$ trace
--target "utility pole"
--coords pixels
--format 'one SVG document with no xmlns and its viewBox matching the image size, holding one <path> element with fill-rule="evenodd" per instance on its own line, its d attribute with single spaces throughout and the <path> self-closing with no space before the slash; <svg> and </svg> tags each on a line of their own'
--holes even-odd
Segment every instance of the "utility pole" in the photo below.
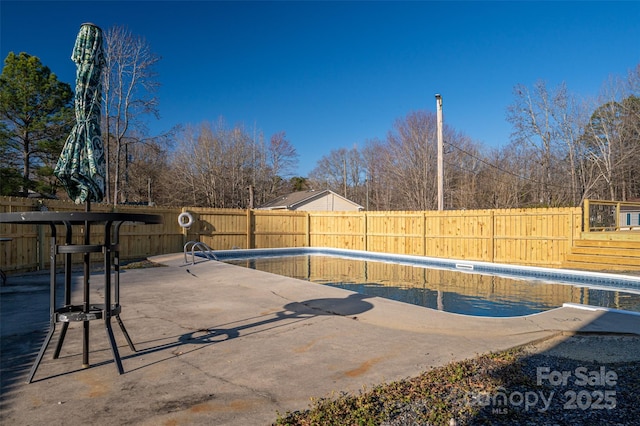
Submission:
<svg viewBox="0 0 640 426">
<path fill-rule="evenodd" d="M 438 197 L 438 211 L 444 210 L 444 176 L 443 147 L 443 123 L 442 102 L 442 98 L 440 94 L 435 95 L 437 107 L 437 175 Z"/>
</svg>

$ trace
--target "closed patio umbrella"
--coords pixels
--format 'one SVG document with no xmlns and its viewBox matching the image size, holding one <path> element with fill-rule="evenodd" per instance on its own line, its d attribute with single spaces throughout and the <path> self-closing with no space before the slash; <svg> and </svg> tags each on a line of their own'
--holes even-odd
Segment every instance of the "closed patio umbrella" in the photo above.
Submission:
<svg viewBox="0 0 640 426">
<path fill-rule="evenodd" d="M 91 201 L 99 202 L 103 200 L 105 188 L 105 159 L 100 127 L 102 86 L 101 77 L 104 62 L 103 39 L 102 30 L 93 24 L 86 23 L 81 25 L 75 44 L 71 58 L 77 64 L 76 77 L 75 108 L 76 123 L 66 141 L 55 169 L 54 173 L 60 180 L 71 198 L 77 203 L 87 202 L 88 207 Z"/>
<path fill-rule="evenodd" d="M 81 25 L 71 57 L 77 66 L 76 77 L 75 110 L 76 122 L 64 145 L 54 172 L 63 184 L 69 195 L 77 204 L 85 203 L 85 209 L 88 213 L 92 201 L 99 202 L 103 200 L 105 189 L 105 159 L 100 127 L 101 117 L 101 102 L 102 90 L 101 75 L 104 64 L 103 37 L 101 29 L 93 24 L 87 23 Z M 83 312 L 87 315 L 91 311 L 89 278 L 90 274 L 90 252 L 84 252 L 84 297 Z M 83 366 L 89 367 L 89 321 L 83 321 Z M 84 243 L 87 247 L 90 243 L 90 221 L 85 221 L 84 226 Z M 65 305 L 71 305 L 70 290 L 65 292 Z M 68 322 L 64 322 L 61 334 L 61 343 L 68 327 Z M 117 359 L 117 350 L 113 349 Z M 107 313 L 111 308 L 109 303 Z M 111 256 L 110 251 L 106 253 Z"/>
</svg>

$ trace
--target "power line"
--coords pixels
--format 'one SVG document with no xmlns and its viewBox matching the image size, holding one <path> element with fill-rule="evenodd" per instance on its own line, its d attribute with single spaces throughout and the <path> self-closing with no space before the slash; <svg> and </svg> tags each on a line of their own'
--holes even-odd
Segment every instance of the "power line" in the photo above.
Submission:
<svg viewBox="0 0 640 426">
<path fill-rule="evenodd" d="M 508 174 L 517 178 L 531 182 L 537 184 L 543 184 L 543 182 L 527 177 L 518 174 L 501 168 L 469 152 L 450 143 L 446 141 L 444 143 L 474 159 L 486 165 L 506 174 Z M 553 184 L 549 182 L 550 183 L 545 183 L 549 186 L 559 188 L 565 188 L 562 186 Z M 469 170 L 465 170 L 471 173 L 475 173 L 476 172 Z M 446 163 L 450 165 L 450 163 Z"/>
</svg>

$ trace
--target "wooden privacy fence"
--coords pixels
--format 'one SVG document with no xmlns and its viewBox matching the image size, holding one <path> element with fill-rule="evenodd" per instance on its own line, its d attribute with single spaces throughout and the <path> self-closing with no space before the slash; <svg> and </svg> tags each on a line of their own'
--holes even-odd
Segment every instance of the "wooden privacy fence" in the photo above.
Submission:
<svg viewBox="0 0 640 426">
<path fill-rule="evenodd" d="M 185 210 L 193 214 L 195 222 L 186 235 L 186 240 L 201 241 L 214 249 L 293 247 L 328 247 L 492 262 L 559 267 L 572 246 L 574 239 L 579 238 L 581 231 L 581 208 L 524 209 L 402 212 L 398 211 L 376 212 L 316 212 L 245 210 L 217 210 L 194 208 Z"/>
<path fill-rule="evenodd" d="M 297 247 L 327 247 L 504 263 L 559 267 L 581 232 L 582 209 L 575 208 L 433 211 L 314 212 L 192 208 L 158 208 L 143 206 L 118 206 L 117 212 L 160 214 L 164 217 L 164 225 L 122 225 L 120 236 L 121 257 L 126 260 L 158 254 L 181 252 L 186 241 L 200 241 L 215 249 Z M 11 238 L 9 242 L 0 243 L 0 268 L 9 273 L 47 268 L 49 228 L 45 226 L 0 224 L 0 236 Z M 51 211 L 81 211 L 85 207 L 69 202 L 50 200 L 39 201 L 21 198 L 0 197 L 0 212 L 31 211 L 46 208 Z M 181 212 L 189 212 L 194 218 L 194 223 L 187 231 L 180 228 L 176 219 Z M 110 204 L 92 204 L 92 211 L 114 211 Z M 96 234 L 93 238 L 99 243 L 101 236 Z"/>
</svg>

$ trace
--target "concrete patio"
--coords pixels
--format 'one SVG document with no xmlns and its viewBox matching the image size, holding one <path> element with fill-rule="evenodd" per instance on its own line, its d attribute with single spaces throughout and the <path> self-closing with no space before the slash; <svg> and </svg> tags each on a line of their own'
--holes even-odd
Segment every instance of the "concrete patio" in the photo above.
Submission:
<svg viewBox="0 0 640 426">
<path fill-rule="evenodd" d="M 264 425 L 274 422 L 278 413 L 307 408 L 312 398 L 336 396 L 343 391 L 357 392 L 365 386 L 406 378 L 434 367 L 480 354 L 549 339 L 555 347 L 562 345 L 563 337 L 577 332 L 640 334 L 640 316 L 613 312 L 561 308 L 528 317 L 508 318 L 479 318 L 446 313 L 211 261 L 184 266 L 182 253 L 151 258 L 166 266 L 121 271 L 122 318 L 138 351 L 134 353 L 128 347 L 118 326 L 113 326 L 126 374 L 118 375 L 101 321 L 91 322 L 91 368 L 82 369 L 81 325 L 70 326 L 59 360 L 51 360 L 56 334 L 32 384 L 24 383 L 48 326 L 48 274 L 9 276 L 9 285 L 2 287 L 0 316 L 2 385 L 0 418 L 3 424 L 139 424 L 148 425 L 205 424 Z M 92 276 L 93 301 L 102 301 L 102 274 Z M 623 346 L 606 348 L 608 355 L 630 351 Z"/>
</svg>

